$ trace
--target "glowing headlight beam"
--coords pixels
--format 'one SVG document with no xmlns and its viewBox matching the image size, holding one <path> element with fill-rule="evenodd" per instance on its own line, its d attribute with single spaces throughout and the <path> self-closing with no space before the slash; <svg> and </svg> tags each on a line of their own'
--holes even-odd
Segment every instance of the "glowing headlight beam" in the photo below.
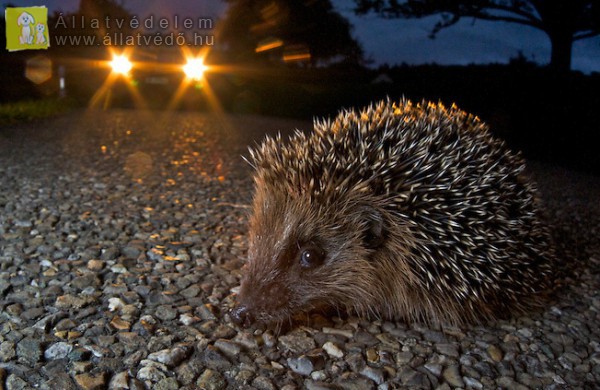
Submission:
<svg viewBox="0 0 600 390">
<path fill-rule="evenodd" d="M 113 72 L 118 74 L 127 75 L 132 68 L 132 64 L 130 60 L 124 55 L 114 55 L 112 60 L 110 64 Z"/>
<path fill-rule="evenodd" d="M 204 64 L 202 59 L 196 58 L 187 60 L 187 64 L 183 66 L 183 70 L 185 74 L 189 79 L 194 80 L 201 80 L 207 68 Z"/>
</svg>

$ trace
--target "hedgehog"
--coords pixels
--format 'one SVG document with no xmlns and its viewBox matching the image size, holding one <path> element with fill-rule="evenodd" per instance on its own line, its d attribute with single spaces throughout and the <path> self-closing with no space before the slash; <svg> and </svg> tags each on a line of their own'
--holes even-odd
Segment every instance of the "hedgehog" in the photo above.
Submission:
<svg viewBox="0 0 600 390">
<path fill-rule="evenodd" d="M 425 101 L 416 103 L 403 99 L 398 102 L 382 101 L 361 110 L 342 110 L 334 120 L 315 120 L 313 132 L 307 134 L 297 130 L 285 143 L 280 134 L 251 149 L 247 161 L 253 166 L 255 190 L 249 218 L 249 248 L 235 307 L 231 312 L 231 320 L 246 327 L 256 323 L 282 325 L 298 314 L 332 310 L 349 313 L 365 318 L 379 318 L 442 325 L 461 325 L 493 320 L 542 307 L 551 292 L 554 251 L 534 183 L 526 177 L 524 159 L 491 134 L 487 126 L 477 117 L 459 109 Z"/>
</svg>

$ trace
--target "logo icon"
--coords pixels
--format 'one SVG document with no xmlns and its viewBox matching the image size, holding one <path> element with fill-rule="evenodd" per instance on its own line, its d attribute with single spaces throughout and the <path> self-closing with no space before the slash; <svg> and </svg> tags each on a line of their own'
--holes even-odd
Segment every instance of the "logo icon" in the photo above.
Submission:
<svg viewBox="0 0 600 390">
<path fill-rule="evenodd" d="M 35 7 L 7 7 L 5 11 L 6 31 L 6 49 L 10 51 L 14 51 L 32 49 L 47 49 L 50 45 L 47 21 L 48 12 L 46 6 L 37 6 Z"/>
</svg>

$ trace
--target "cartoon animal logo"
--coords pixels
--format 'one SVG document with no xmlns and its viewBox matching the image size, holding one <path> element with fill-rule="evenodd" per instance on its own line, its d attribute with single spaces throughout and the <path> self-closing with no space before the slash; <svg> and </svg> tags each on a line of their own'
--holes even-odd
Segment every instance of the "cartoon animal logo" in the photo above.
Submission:
<svg viewBox="0 0 600 390">
<path fill-rule="evenodd" d="M 36 44 L 41 45 L 45 44 L 46 42 L 46 38 L 44 32 L 46 28 L 45 24 L 39 23 L 36 26 Z"/>
<path fill-rule="evenodd" d="M 6 27 L 5 31 L 6 35 L 6 48 L 8 51 L 31 50 L 48 49 L 50 45 L 51 37 L 50 25 L 48 23 L 48 9 L 44 6 L 33 6 L 29 7 L 6 7 L 4 15 Z"/>
<path fill-rule="evenodd" d="M 33 38 L 32 30 L 31 26 L 36 22 L 33 16 L 27 12 L 22 12 L 17 21 L 19 26 L 21 26 L 21 35 L 19 36 L 19 40 L 21 44 L 33 44 Z"/>
</svg>

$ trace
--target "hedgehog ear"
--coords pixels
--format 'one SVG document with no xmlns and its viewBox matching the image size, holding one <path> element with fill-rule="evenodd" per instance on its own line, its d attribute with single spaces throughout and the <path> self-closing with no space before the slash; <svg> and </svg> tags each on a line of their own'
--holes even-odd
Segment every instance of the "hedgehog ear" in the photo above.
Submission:
<svg viewBox="0 0 600 390">
<path fill-rule="evenodd" d="M 363 221 L 365 222 L 365 229 L 363 233 L 363 238 L 364 246 L 369 249 L 375 249 L 379 247 L 383 244 L 385 232 L 384 231 L 384 222 L 382 214 L 375 207 L 369 206 L 364 206 L 362 210 Z"/>
</svg>

